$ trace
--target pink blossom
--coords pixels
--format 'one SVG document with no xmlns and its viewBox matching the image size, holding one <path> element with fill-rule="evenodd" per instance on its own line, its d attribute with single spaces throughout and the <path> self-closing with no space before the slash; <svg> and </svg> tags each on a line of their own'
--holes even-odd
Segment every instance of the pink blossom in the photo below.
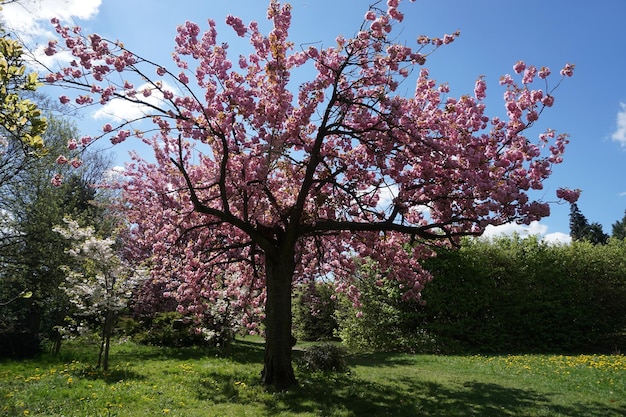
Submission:
<svg viewBox="0 0 626 417">
<path fill-rule="evenodd" d="M 63 181 L 63 177 L 59 174 L 55 174 L 51 180 L 51 183 L 52 185 L 57 187 L 62 185 Z"/>
<path fill-rule="evenodd" d="M 82 161 L 81 161 L 78 159 L 75 158 L 71 160 L 70 163 L 73 168 L 78 168 L 82 165 Z"/>
<path fill-rule="evenodd" d="M 65 95 L 63 95 L 59 97 L 59 99 L 62 104 L 66 104 L 70 102 L 71 100 L 70 98 Z"/>
<path fill-rule="evenodd" d="M 70 141 L 69 139 L 67 146 L 69 150 L 73 150 L 77 149 L 78 145 L 77 141 L 75 139 L 71 139 Z"/>
<path fill-rule="evenodd" d="M 76 98 L 75 101 L 78 105 L 90 104 L 93 103 L 93 99 L 91 96 L 87 95 L 81 95 Z"/>
<path fill-rule="evenodd" d="M 524 71 L 524 74 L 522 79 L 522 83 L 525 84 L 529 84 L 533 82 L 533 80 L 537 73 L 537 68 L 531 65 L 529 67 L 528 65 Z"/>
<path fill-rule="evenodd" d="M 500 85 L 507 85 L 511 86 L 514 85 L 514 82 L 511 76 L 512 75 L 506 74 L 501 77 L 499 81 Z"/>
<path fill-rule="evenodd" d="M 551 107 L 554 103 L 554 97 L 550 95 L 547 95 L 541 99 L 542 104 L 546 106 L 547 107 Z"/>
<path fill-rule="evenodd" d="M 515 73 L 520 74 L 525 70 L 526 66 L 526 64 L 522 61 L 518 61 L 514 66 L 513 68 L 515 72 Z"/>
<path fill-rule="evenodd" d="M 549 76 L 551 72 L 549 68 L 547 67 L 542 67 L 539 71 L 538 75 L 540 79 L 544 79 L 548 77 Z"/>
<path fill-rule="evenodd" d="M 572 204 L 576 202 L 580 196 L 581 191 L 580 189 L 576 189 L 572 190 L 567 188 L 559 188 L 556 192 L 557 198 L 562 199 Z"/>
<path fill-rule="evenodd" d="M 436 37 L 431 39 L 431 44 L 438 47 L 444 44 L 444 40 L 440 38 Z"/>
<path fill-rule="evenodd" d="M 569 63 L 565 65 L 563 69 L 561 69 L 560 74 L 563 76 L 571 77 L 573 75 L 573 71 L 575 66 L 574 64 L 569 64 Z"/>
<path fill-rule="evenodd" d="M 56 52 L 56 50 L 57 40 L 50 40 L 48 43 L 48 45 L 44 50 L 45 55 L 50 56 L 54 55 Z"/>
<path fill-rule="evenodd" d="M 236 32 L 238 36 L 243 37 L 247 33 L 247 29 L 240 18 L 232 16 L 233 15 L 228 15 L 226 19 L 226 23 L 233 28 Z"/>
<path fill-rule="evenodd" d="M 64 165 L 65 164 L 69 161 L 68 160 L 65 156 L 61 155 L 59 155 L 56 160 L 56 163 L 60 165 Z"/>
<path fill-rule="evenodd" d="M 156 70 L 157 75 L 162 76 L 164 76 L 166 73 L 166 69 L 162 67 L 158 66 Z"/>
<path fill-rule="evenodd" d="M 106 133 L 111 132 L 113 129 L 113 127 L 109 122 L 102 127 L 102 131 Z"/>
<path fill-rule="evenodd" d="M 474 90 L 474 94 L 477 100 L 484 100 L 486 97 L 486 84 L 483 78 L 481 77 L 476 81 Z"/>
<path fill-rule="evenodd" d="M 393 7 L 390 7 L 387 12 L 390 17 L 399 22 L 402 22 L 404 18 L 404 14 L 398 11 L 397 8 Z"/>
<path fill-rule="evenodd" d="M 446 34 L 445 36 L 444 34 L 443 42 L 444 44 L 448 44 L 452 43 L 455 39 L 457 35 L 455 34 Z"/>
<path fill-rule="evenodd" d="M 539 116 L 537 111 L 533 110 L 529 112 L 526 115 L 528 122 L 533 122 L 537 120 L 538 120 Z"/>
<path fill-rule="evenodd" d="M 126 130 L 119 130 L 115 136 L 111 137 L 111 143 L 115 145 L 120 143 L 126 140 L 130 135 L 130 131 Z"/>
</svg>

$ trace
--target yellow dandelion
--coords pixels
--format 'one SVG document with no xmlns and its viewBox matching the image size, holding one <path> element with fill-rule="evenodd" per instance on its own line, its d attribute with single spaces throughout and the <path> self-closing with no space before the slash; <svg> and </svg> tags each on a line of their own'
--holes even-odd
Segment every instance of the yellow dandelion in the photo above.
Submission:
<svg viewBox="0 0 626 417">
<path fill-rule="evenodd" d="M 165 408 L 167 409 L 164 409 L 162 410 L 163 414 L 167 414 L 172 410 Z"/>
</svg>

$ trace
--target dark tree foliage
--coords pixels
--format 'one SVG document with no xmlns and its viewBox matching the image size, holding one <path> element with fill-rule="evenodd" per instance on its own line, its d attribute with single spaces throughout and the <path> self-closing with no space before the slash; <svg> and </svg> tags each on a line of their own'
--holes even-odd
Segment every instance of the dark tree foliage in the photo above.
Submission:
<svg viewBox="0 0 626 417">
<path fill-rule="evenodd" d="M 617 239 L 622 240 L 626 237 L 626 210 L 624 216 L 620 221 L 616 221 L 612 226 L 612 237 Z"/>
<path fill-rule="evenodd" d="M 76 128 L 67 120 L 51 117 L 48 131 L 44 138 L 49 153 L 36 159 L 27 153 L 20 152 L 18 143 L 11 143 L 6 153 L 0 157 L 0 167 L 20 167 L 0 185 L 0 267 L 0 301 L 11 299 L 23 291 L 32 291 L 32 298 L 19 299 L 0 308 L 0 356 L 30 356 L 38 351 L 41 337 L 56 338 L 55 326 L 62 324 L 71 309 L 64 291 L 58 287 L 64 280 L 64 275 L 58 266 L 72 262 L 64 252 L 66 245 L 59 234 L 52 231 L 53 226 L 61 224 L 64 216 L 70 215 L 86 223 L 100 223 L 106 211 L 93 203 L 98 194 L 92 185 L 101 178 L 109 164 L 104 156 L 86 156 L 94 161 L 84 168 L 64 168 L 65 183 L 60 187 L 54 187 L 50 180 L 60 168 L 55 162 L 56 156 L 65 151 L 68 140 L 77 136 Z"/>
<path fill-rule="evenodd" d="M 585 233 L 589 226 L 589 224 L 586 218 L 579 209 L 577 204 L 573 203 L 570 207 L 570 235 L 573 240 L 579 240 L 584 239 Z"/>
<path fill-rule="evenodd" d="M 578 207 L 576 203 L 572 203 L 570 209 L 570 235 L 573 240 L 586 240 L 594 244 L 606 244 L 610 236 L 603 232 L 602 224 L 595 222 L 590 224 Z"/>
<path fill-rule="evenodd" d="M 309 341 L 328 341 L 334 339 L 338 328 L 335 316 L 335 311 L 337 307 L 337 301 L 334 296 L 336 292 L 331 284 L 322 282 L 318 282 L 305 289 L 298 291 L 294 301 L 294 333 L 297 339 Z"/>
</svg>

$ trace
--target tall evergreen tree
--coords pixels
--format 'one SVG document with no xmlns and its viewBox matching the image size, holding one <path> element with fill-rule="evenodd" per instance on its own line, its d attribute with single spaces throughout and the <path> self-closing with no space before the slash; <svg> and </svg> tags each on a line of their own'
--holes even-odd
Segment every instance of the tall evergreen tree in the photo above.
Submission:
<svg viewBox="0 0 626 417">
<path fill-rule="evenodd" d="M 612 237 L 617 238 L 615 239 L 623 240 L 626 236 L 626 210 L 624 216 L 620 221 L 616 221 L 612 226 Z"/>
<path fill-rule="evenodd" d="M 570 219 L 569 223 L 570 229 L 570 235 L 573 240 L 580 240 L 584 239 L 586 231 L 589 227 L 589 223 L 578 207 L 576 203 L 572 203 L 570 206 Z"/>
<path fill-rule="evenodd" d="M 594 244 L 606 244 L 610 236 L 604 233 L 601 223 L 595 222 L 590 224 L 578 207 L 576 203 L 572 203 L 570 209 L 570 235 L 573 240 L 586 240 Z"/>
</svg>

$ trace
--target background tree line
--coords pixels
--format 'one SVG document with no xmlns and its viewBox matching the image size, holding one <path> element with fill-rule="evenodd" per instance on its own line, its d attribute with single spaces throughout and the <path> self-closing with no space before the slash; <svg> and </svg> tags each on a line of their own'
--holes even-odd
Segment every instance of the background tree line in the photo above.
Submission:
<svg viewBox="0 0 626 417">
<path fill-rule="evenodd" d="M 65 281 L 65 274 L 59 267 L 73 262 L 65 252 L 67 242 L 51 229 L 62 222 L 65 216 L 72 216 L 83 223 L 96 225 L 101 229 L 105 224 L 105 208 L 96 204 L 97 192 L 93 185 L 102 178 L 109 162 L 104 154 L 86 155 L 90 162 L 79 169 L 59 167 L 55 162 L 56 157 L 64 152 L 68 141 L 77 135 L 76 129 L 70 121 L 61 117 L 49 117 L 47 132 L 43 135 L 47 152 L 43 155 L 35 157 L 22 151 L 20 143 L 13 141 L 8 143 L 6 150 L 0 157 L 0 173 L 11 172 L 0 186 L 0 301 L 9 300 L 22 291 L 32 292 L 32 298 L 18 299 L 0 308 L 0 355 L 31 355 L 38 350 L 41 337 L 54 339 L 57 326 L 63 325 L 65 317 L 70 315 L 70 306 L 66 295 L 60 286 Z M 58 170 L 64 171 L 67 180 L 60 188 L 51 185 L 51 179 Z"/>
</svg>

